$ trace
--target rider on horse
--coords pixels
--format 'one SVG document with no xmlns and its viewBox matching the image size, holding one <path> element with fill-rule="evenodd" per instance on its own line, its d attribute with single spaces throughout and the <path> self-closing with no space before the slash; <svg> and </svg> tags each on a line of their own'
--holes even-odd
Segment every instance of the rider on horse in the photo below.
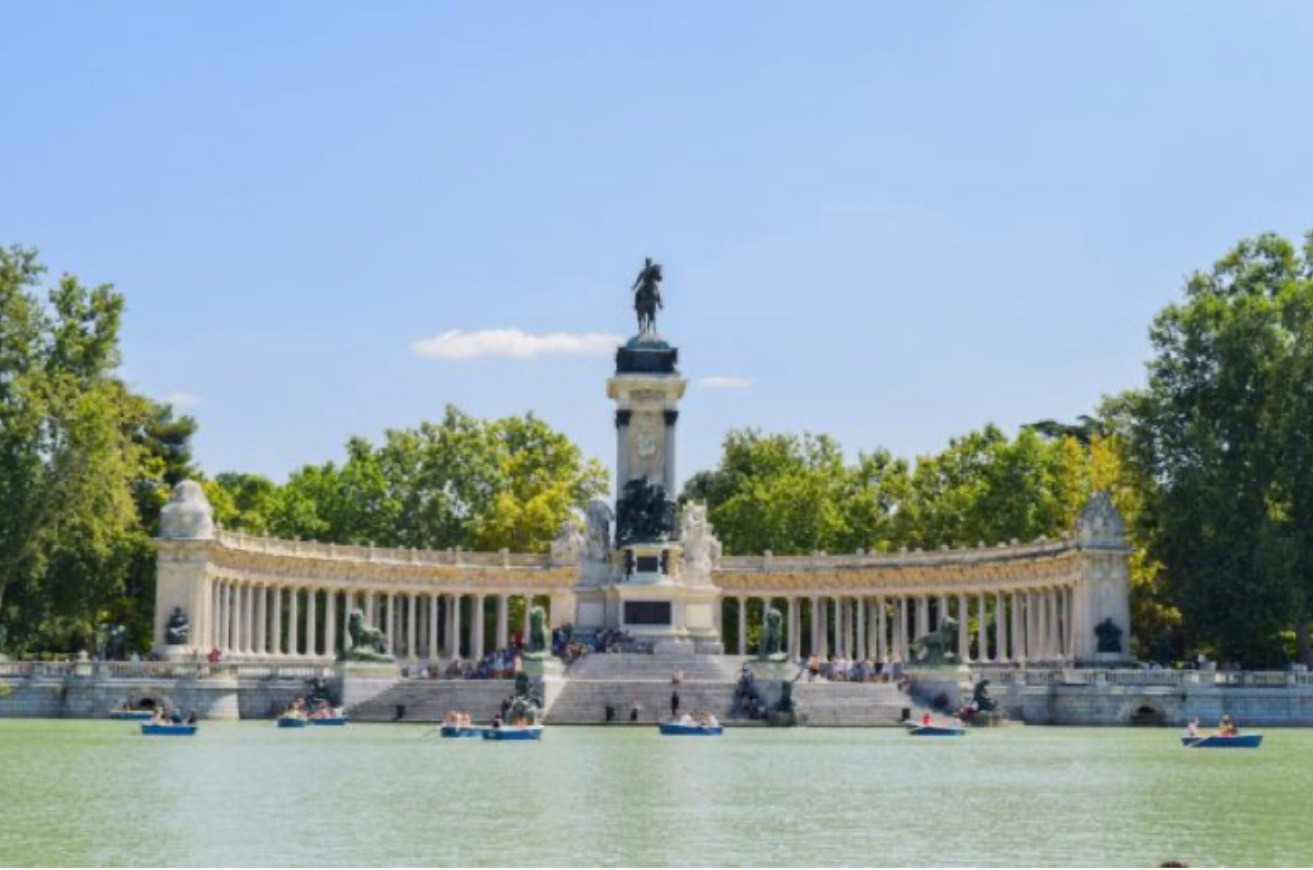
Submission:
<svg viewBox="0 0 1313 870">
<path fill-rule="evenodd" d="M 655 331 L 655 319 L 656 311 L 663 307 L 658 285 L 663 278 L 661 266 L 648 257 L 632 288 L 635 293 L 635 308 L 637 312 L 640 332 L 648 332 Z"/>
</svg>

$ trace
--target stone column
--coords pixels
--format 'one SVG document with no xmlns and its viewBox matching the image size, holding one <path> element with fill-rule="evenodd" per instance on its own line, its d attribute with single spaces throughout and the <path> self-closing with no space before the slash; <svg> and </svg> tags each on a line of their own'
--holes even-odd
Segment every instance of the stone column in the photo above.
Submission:
<svg viewBox="0 0 1313 870">
<path fill-rule="evenodd" d="M 738 596 L 737 600 L 738 604 L 737 634 L 737 647 L 738 655 L 744 656 L 748 654 L 747 640 L 747 612 L 748 596 Z"/>
<path fill-rule="evenodd" d="M 272 590 L 273 595 L 271 625 L 271 648 L 274 656 L 280 657 L 286 653 L 283 645 L 282 610 L 283 588 L 276 585 Z"/>
<path fill-rule="evenodd" d="M 451 596 L 450 635 L 450 641 L 453 658 L 463 658 L 462 627 L 462 595 L 454 592 Z"/>
<path fill-rule="evenodd" d="M 921 637 L 929 633 L 929 598 L 925 596 L 919 596 L 915 598 L 916 622 L 915 632 L 911 640 Z"/>
<path fill-rule="evenodd" d="M 475 595 L 473 600 L 474 608 L 472 630 L 472 644 L 471 659 L 481 659 L 485 652 L 485 643 L 484 639 L 485 629 L 485 595 L 481 593 Z"/>
<path fill-rule="evenodd" d="M 669 409 L 664 411 L 664 439 L 665 459 L 663 473 L 663 485 L 667 494 L 672 498 L 676 492 L 677 479 L 676 474 L 676 425 L 678 417 L 678 410 Z"/>
<path fill-rule="evenodd" d="M 375 593 L 366 591 L 364 594 L 364 619 L 366 624 L 371 627 L 379 627 L 376 618 Z"/>
<path fill-rule="evenodd" d="M 254 584 L 246 583 L 243 587 L 243 596 L 241 649 L 244 654 L 249 655 L 253 654 L 254 626 Z"/>
<path fill-rule="evenodd" d="M 978 617 L 977 638 L 978 651 L 977 660 L 982 663 L 990 661 L 987 625 L 987 608 L 986 597 L 984 593 L 979 593 L 978 598 L 977 619 Z"/>
<path fill-rule="evenodd" d="M 1032 590 L 1027 593 L 1026 612 L 1027 657 L 1028 661 L 1037 662 L 1042 659 L 1042 647 L 1040 630 L 1039 593 Z"/>
<path fill-rule="evenodd" d="M 1004 595 L 1000 592 L 995 592 L 995 621 L 996 635 L 993 661 L 1004 662 L 1009 661 L 1007 634 L 1007 624 L 1005 612 Z"/>
<path fill-rule="evenodd" d="M 417 627 L 418 595 L 413 593 L 409 595 L 407 606 L 407 657 L 413 660 L 417 658 Z"/>
<path fill-rule="evenodd" d="M 289 591 L 288 636 L 288 656 L 300 656 L 299 629 L 299 590 L 293 586 Z"/>
<path fill-rule="evenodd" d="M 868 647 L 867 626 L 866 599 L 859 595 L 853 602 L 855 614 L 857 636 L 856 641 L 855 658 L 863 660 L 871 658 Z"/>
<path fill-rule="evenodd" d="M 884 662 L 889 661 L 888 646 L 885 624 L 885 601 L 884 596 L 876 597 L 875 606 L 875 649 L 874 656 L 877 661 Z"/>
<path fill-rule="evenodd" d="M 1020 664 L 1024 664 L 1026 660 L 1026 601 L 1025 594 L 1014 591 L 1011 595 L 1012 635 L 1013 660 Z"/>
<path fill-rule="evenodd" d="M 396 656 L 401 646 L 396 642 L 397 623 L 396 616 L 396 593 L 388 592 L 386 600 L 385 634 L 386 642 L 386 653 Z"/>
<path fill-rule="evenodd" d="M 263 656 L 266 652 L 267 624 L 267 614 L 266 599 L 267 587 L 258 584 L 255 588 L 254 638 L 253 651 L 256 655 Z"/>
<path fill-rule="evenodd" d="M 437 660 L 439 656 L 438 648 L 439 636 L 439 610 L 437 594 L 429 594 L 428 599 L 428 628 L 426 654 L 428 660 L 432 662 Z"/>
<path fill-rule="evenodd" d="M 788 601 L 788 634 L 790 659 L 796 661 L 801 655 L 801 638 L 800 599 L 796 596 L 789 596 Z"/>
<path fill-rule="evenodd" d="M 307 589 L 306 595 L 307 599 L 306 620 L 306 656 L 318 656 L 317 635 L 317 589 Z"/>
<path fill-rule="evenodd" d="M 496 598 L 496 649 L 506 649 L 509 645 L 509 633 L 508 596 L 500 593 Z"/>
<path fill-rule="evenodd" d="M 230 647 L 229 641 L 230 637 L 230 584 L 226 581 L 221 581 L 218 585 L 218 629 L 216 646 L 226 652 Z"/>
<path fill-rule="evenodd" d="M 937 611 L 934 623 L 933 629 L 936 630 L 942 625 L 944 619 L 947 614 L 947 596 L 941 593 L 938 597 L 938 602 Z"/>
<path fill-rule="evenodd" d="M 337 591 L 329 588 L 325 593 L 326 598 L 325 605 L 325 618 L 324 623 L 325 627 L 324 652 L 327 657 L 335 658 L 337 653 L 336 632 L 337 621 L 336 612 Z"/>
<path fill-rule="evenodd" d="M 522 642 L 527 649 L 530 645 L 531 625 L 531 612 L 533 605 L 533 596 L 530 594 L 524 594 L 524 611 L 522 619 L 522 629 L 521 634 Z"/>
<path fill-rule="evenodd" d="M 845 641 L 845 633 L 843 624 L 844 602 L 842 597 L 836 596 L 833 603 L 834 650 L 836 657 L 846 657 L 847 653 Z"/>
</svg>

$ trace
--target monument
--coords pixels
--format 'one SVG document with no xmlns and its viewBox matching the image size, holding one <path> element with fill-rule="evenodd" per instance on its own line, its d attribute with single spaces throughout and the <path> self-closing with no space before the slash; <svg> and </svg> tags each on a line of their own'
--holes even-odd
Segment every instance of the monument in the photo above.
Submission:
<svg viewBox="0 0 1313 870">
<path fill-rule="evenodd" d="M 607 381 L 607 396 L 615 402 L 617 491 L 614 515 L 603 502 L 590 505 L 581 557 L 580 581 L 575 588 L 577 628 L 585 630 L 620 630 L 660 651 L 719 653 L 723 651 L 716 617 L 720 592 L 711 582 L 712 566 L 720 551 L 702 512 L 691 506 L 681 518 L 673 497 L 676 490 L 676 424 L 687 383 L 677 369 L 678 350 L 657 332 L 656 315 L 664 306 L 659 285 L 664 278 L 660 265 L 648 257 L 632 288 L 639 332 L 616 350 L 614 376 Z"/>
</svg>

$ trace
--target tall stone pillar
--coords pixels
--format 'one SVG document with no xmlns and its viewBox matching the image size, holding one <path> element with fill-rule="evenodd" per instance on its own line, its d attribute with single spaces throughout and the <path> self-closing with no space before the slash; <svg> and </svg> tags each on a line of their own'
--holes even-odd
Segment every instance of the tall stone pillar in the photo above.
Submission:
<svg viewBox="0 0 1313 870">
<path fill-rule="evenodd" d="M 283 590 L 280 585 L 273 588 L 271 639 L 273 656 L 281 656 L 285 654 L 284 640 L 282 624 L 282 608 Z"/>
<path fill-rule="evenodd" d="M 986 596 L 983 592 L 978 597 L 978 626 L 977 631 L 978 661 L 983 662 L 992 661 L 989 652 L 989 643 L 987 627 L 987 609 Z"/>
<path fill-rule="evenodd" d="M 867 640 L 867 628 L 866 599 L 859 595 L 854 599 L 853 604 L 855 612 L 854 616 L 856 624 L 856 641 L 855 658 L 862 660 L 870 659 Z"/>
<path fill-rule="evenodd" d="M 801 600 L 794 594 L 788 598 L 788 635 L 790 660 L 795 661 L 801 657 Z"/>
<path fill-rule="evenodd" d="M 509 623 L 508 596 L 500 593 L 496 598 L 496 648 L 500 650 L 509 648 Z"/>
<path fill-rule="evenodd" d="M 485 640 L 485 617 L 486 609 L 485 604 L 486 596 L 480 593 L 473 596 L 474 610 L 472 620 L 472 643 L 471 658 L 476 660 L 482 658 L 486 651 Z"/>
<path fill-rule="evenodd" d="M 531 612 L 533 605 L 533 596 L 530 594 L 524 594 L 524 610 L 522 618 L 521 639 L 523 645 L 528 648 L 530 644 L 531 632 Z"/>
<path fill-rule="evenodd" d="M 217 646 L 226 653 L 230 648 L 230 596 L 231 586 L 229 582 L 223 580 L 219 585 L 219 629 Z"/>
<path fill-rule="evenodd" d="M 747 634 L 747 616 L 748 596 L 738 596 L 737 600 L 738 604 L 737 632 L 738 631 L 737 649 L 740 656 L 744 656 L 748 654 Z"/>
<path fill-rule="evenodd" d="M 847 657 L 847 651 L 843 617 L 844 613 L 844 599 L 839 596 L 835 596 L 833 603 L 834 652 L 836 657 Z"/>
<path fill-rule="evenodd" d="M 324 652 L 327 657 L 335 658 L 337 653 L 336 632 L 337 624 L 336 607 L 337 591 L 333 589 L 327 589 L 325 593 L 325 616 L 324 623 L 325 629 Z"/>
<path fill-rule="evenodd" d="M 293 656 L 300 656 L 299 620 L 299 590 L 293 587 L 288 590 L 288 655 Z"/>
<path fill-rule="evenodd" d="M 255 635 L 253 647 L 254 654 L 262 656 L 267 653 L 267 587 L 259 585 L 254 588 L 256 593 L 255 608 Z"/>
<path fill-rule="evenodd" d="M 242 587 L 241 645 L 241 651 L 248 656 L 253 652 L 253 626 L 254 606 L 253 597 L 254 585 L 245 582 Z"/>
<path fill-rule="evenodd" d="M 1015 591 L 1011 595 L 1012 637 L 1013 660 L 1019 664 L 1026 664 L 1026 598 L 1024 593 Z"/>
<path fill-rule="evenodd" d="M 407 608 L 407 657 L 413 660 L 418 657 L 417 648 L 417 637 L 418 595 L 413 593 L 408 597 Z"/>
<path fill-rule="evenodd" d="M 317 637 L 317 590 L 311 588 L 306 591 L 307 606 L 306 611 L 306 656 L 318 656 Z"/>
<path fill-rule="evenodd" d="M 995 592 L 995 622 L 996 636 L 993 660 L 1001 662 L 1009 662 L 1007 632 L 1007 622 L 1005 613 L 1004 594 L 1000 592 Z"/>
<path fill-rule="evenodd" d="M 876 597 L 875 606 L 875 618 L 876 622 L 875 635 L 876 640 L 874 658 L 880 662 L 885 662 L 889 661 L 888 646 L 885 624 L 885 601 L 884 596 Z"/>
<path fill-rule="evenodd" d="M 948 615 L 947 596 L 941 593 L 938 597 L 937 614 L 936 612 L 933 630 L 938 630 L 943 623 L 944 618 Z"/>
<path fill-rule="evenodd" d="M 922 637 L 930 632 L 929 619 L 929 598 L 925 596 L 918 596 L 915 598 L 916 620 L 916 628 L 912 640 Z"/>
<path fill-rule="evenodd" d="M 439 658 L 439 596 L 435 593 L 431 593 L 428 597 L 428 624 L 429 622 L 426 653 L 427 658 L 431 663 Z"/>
<path fill-rule="evenodd" d="M 958 631 L 958 642 L 960 661 L 964 663 L 972 661 L 972 657 L 970 653 L 969 613 L 969 603 L 966 595 L 960 593 L 957 597 Z"/>
<path fill-rule="evenodd" d="M 396 656 L 401 646 L 397 643 L 396 598 L 395 593 L 389 592 L 386 599 L 385 636 L 387 654 Z"/>
</svg>

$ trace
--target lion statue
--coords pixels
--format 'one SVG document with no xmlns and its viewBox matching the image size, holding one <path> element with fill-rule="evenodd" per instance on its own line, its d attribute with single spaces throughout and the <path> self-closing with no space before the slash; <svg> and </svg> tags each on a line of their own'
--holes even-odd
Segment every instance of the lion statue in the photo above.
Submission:
<svg viewBox="0 0 1313 870">
<path fill-rule="evenodd" d="M 546 658 L 550 653 L 550 641 L 546 610 L 540 605 L 531 607 L 530 614 L 529 648 L 525 658 L 539 660 Z"/>
<path fill-rule="evenodd" d="M 343 657 L 348 660 L 365 661 L 393 661 L 392 657 L 386 653 L 386 644 L 384 634 L 381 629 L 367 625 L 362 610 L 352 609 L 348 616 L 348 632 L 349 646 L 344 648 Z"/>
<path fill-rule="evenodd" d="M 787 654 L 782 651 L 783 632 L 782 627 L 783 617 L 778 609 L 768 606 L 765 615 L 765 630 L 761 652 L 762 659 L 769 661 L 783 661 L 787 659 Z"/>
<path fill-rule="evenodd" d="M 917 638 L 912 645 L 912 660 L 923 665 L 931 666 L 957 663 L 958 658 L 953 652 L 953 638 L 958 626 L 958 621 L 950 617 L 944 615 L 935 631 Z"/>
</svg>

